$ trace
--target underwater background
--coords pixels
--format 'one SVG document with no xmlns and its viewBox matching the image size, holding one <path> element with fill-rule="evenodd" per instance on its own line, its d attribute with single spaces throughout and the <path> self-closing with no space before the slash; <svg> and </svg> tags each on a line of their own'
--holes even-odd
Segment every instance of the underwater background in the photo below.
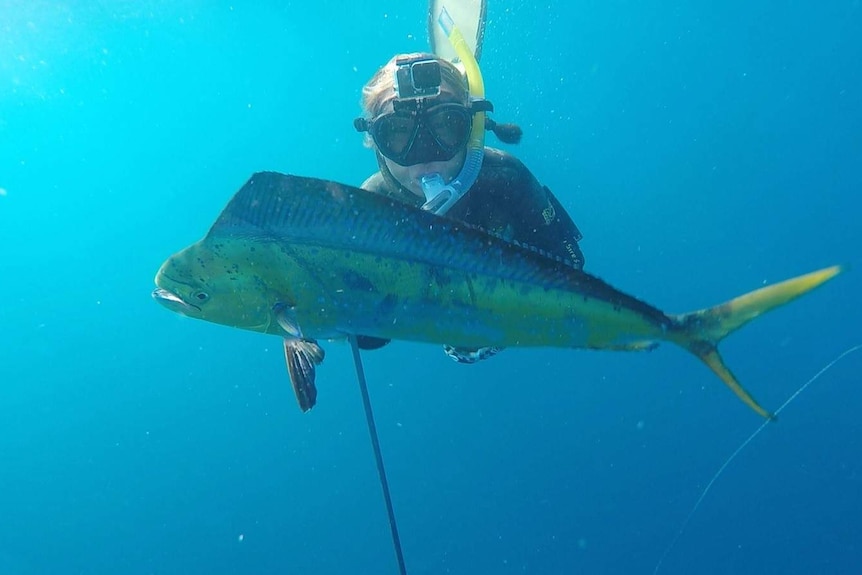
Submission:
<svg viewBox="0 0 862 575">
<path fill-rule="evenodd" d="M 166 257 L 202 237 L 227 201 L 255 170 L 273 170 L 359 184 L 377 165 L 352 126 L 364 82 L 395 53 L 428 49 L 425 2 L 0 1 L 0 575 L 97 575 L 398 573 L 349 349 L 344 342 L 326 343 L 327 359 L 318 371 L 319 405 L 301 415 L 287 378 L 279 339 L 182 318 L 152 302 L 153 275 Z M 715 304 L 763 285 L 838 262 L 851 270 L 805 298 L 758 320 L 722 343 L 723 355 L 748 390 L 773 410 L 842 351 L 862 342 L 862 64 L 862 10 L 859 0 L 810 2 L 490 1 L 481 67 L 497 121 L 520 123 L 524 142 L 508 147 L 558 196 L 582 231 L 587 271 L 672 313 Z M 690 354 L 667 344 L 650 354 L 510 349 L 475 366 L 455 365 L 437 346 L 397 342 L 363 356 L 409 574 L 652 574 L 817 574 L 862 573 L 862 351 L 848 355 L 811 385 L 728 466 L 670 549 L 692 507 L 721 464 L 762 422 Z"/>
</svg>

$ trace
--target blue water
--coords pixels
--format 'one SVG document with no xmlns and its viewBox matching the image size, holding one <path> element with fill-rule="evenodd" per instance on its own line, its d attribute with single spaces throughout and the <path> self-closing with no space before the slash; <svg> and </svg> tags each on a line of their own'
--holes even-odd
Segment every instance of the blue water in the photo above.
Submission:
<svg viewBox="0 0 862 575">
<path fill-rule="evenodd" d="M 424 2 L 269 2 L 40 2 L 1 0 L 0 16 L 0 575 L 328 574 L 397 572 L 349 349 L 344 343 L 330 343 L 318 377 L 319 405 L 309 414 L 298 413 L 276 339 L 171 315 L 151 300 L 152 278 L 164 258 L 202 236 L 228 199 L 255 170 L 275 170 L 358 184 L 376 167 L 353 127 L 362 85 L 393 53 L 426 49 Z M 725 358 L 752 393 L 772 410 L 843 350 L 862 341 L 862 224 L 862 9 L 858 0 L 809 2 L 491 1 L 482 65 L 497 119 L 523 125 L 524 143 L 510 148 L 559 196 L 583 232 L 588 271 L 671 312 L 716 304 L 766 283 L 839 262 L 856 267 L 824 288 L 751 324 L 722 345 Z M 713 473 L 761 421 L 694 358 L 670 345 L 646 355 L 560 350 L 509 350 L 476 366 L 455 365 L 436 346 L 396 343 L 364 357 L 410 574 L 651 574 Z M 862 572 L 861 352 L 848 356 L 814 383 L 725 470 L 660 566 L 663 574 L 845 574 Z"/>
</svg>

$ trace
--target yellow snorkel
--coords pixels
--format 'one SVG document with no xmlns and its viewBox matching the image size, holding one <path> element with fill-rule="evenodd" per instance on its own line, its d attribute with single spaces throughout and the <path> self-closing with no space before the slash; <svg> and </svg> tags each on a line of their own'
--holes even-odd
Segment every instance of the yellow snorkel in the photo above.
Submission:
<svg viewBox="0 0 862 575">
<path fill-rule="evenodd" d="M 420 182 L 427 201 L 421 208 L 437 214 L 444 214 L 467 192 L 476 180 L 481 168 L 484 151 L 485 125 L 485 112 L 481 110 L 474 113 L 472 121 L 472 128 L 468 142 L 465 161 L 458 175 L 446 185 L 439 173 L 430 174 L 422 177 Z M 462 34 L 444 6 L 437 20 L 438 24 L 443 30 L 464 67 L 467 78 L 471 103 L 484 100 L 484 83 L 477 61 Z"/>
<path fill-rule="evenodd" d="M 485 95 L 483 78 L 477 61 L 462 34 L 452 20 L 444 6 L 439 18 L 438 22 L 445 32 L 452 46 L 465 69 L 471 101 L 483 100 Z M 474 114 L 473 125 L 468 146 L 468 150 L 478 147 L 481 151 L 484 147 L 485 123 L 485 111 L 479 111 Z"/>
</svg>

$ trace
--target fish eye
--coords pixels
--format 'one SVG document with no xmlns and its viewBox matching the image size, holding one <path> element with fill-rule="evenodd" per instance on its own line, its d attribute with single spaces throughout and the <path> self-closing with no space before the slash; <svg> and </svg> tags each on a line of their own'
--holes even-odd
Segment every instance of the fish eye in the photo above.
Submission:
<svg viewBox="0 0 862 575">
<path fill-rule="evenodd" d="M 196 299 L 201 302 L 206 302 L 209 298 L 209 294 L 203 291 L 197 291 L 192 294 L 192 297 Z"/>
</svg>

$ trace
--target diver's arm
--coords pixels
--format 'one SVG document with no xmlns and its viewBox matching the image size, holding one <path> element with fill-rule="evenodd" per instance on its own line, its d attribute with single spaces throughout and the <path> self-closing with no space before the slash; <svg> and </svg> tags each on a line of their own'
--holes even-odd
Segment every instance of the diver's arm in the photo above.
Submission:
<svg viewBox="0 0 862 575">
<path fill-rule="evenodd" d="M 551 221 L 537 232 L 538 236 L 543 237 L 541 245 L 559 245 L 572 263 L 579 269 L 584 268 L 585 258 L 579 246 L 582 235 L 570 216 L 553 194 L 546 186 L 542 186 L 544 197 L 542 203 L 546 203 L 548 212 L 543 212 L 542 222 L 545 223 L 545 213 L 551 214 Z"/>
<path fill-rule="evenodd" d="M 571 261 L 574 266 L 580 269 L 584 266 L 584 257 L 578 243 L 583 237 L 570 216 L 548 187 L 542 185 L 522 162 L 515 159 L 514 168 L 513 185 L 518 188 L 517 201 L 513 202 L 512 222 L 515 228 L 515 237 L 552 254 Z"/>
</svg>

